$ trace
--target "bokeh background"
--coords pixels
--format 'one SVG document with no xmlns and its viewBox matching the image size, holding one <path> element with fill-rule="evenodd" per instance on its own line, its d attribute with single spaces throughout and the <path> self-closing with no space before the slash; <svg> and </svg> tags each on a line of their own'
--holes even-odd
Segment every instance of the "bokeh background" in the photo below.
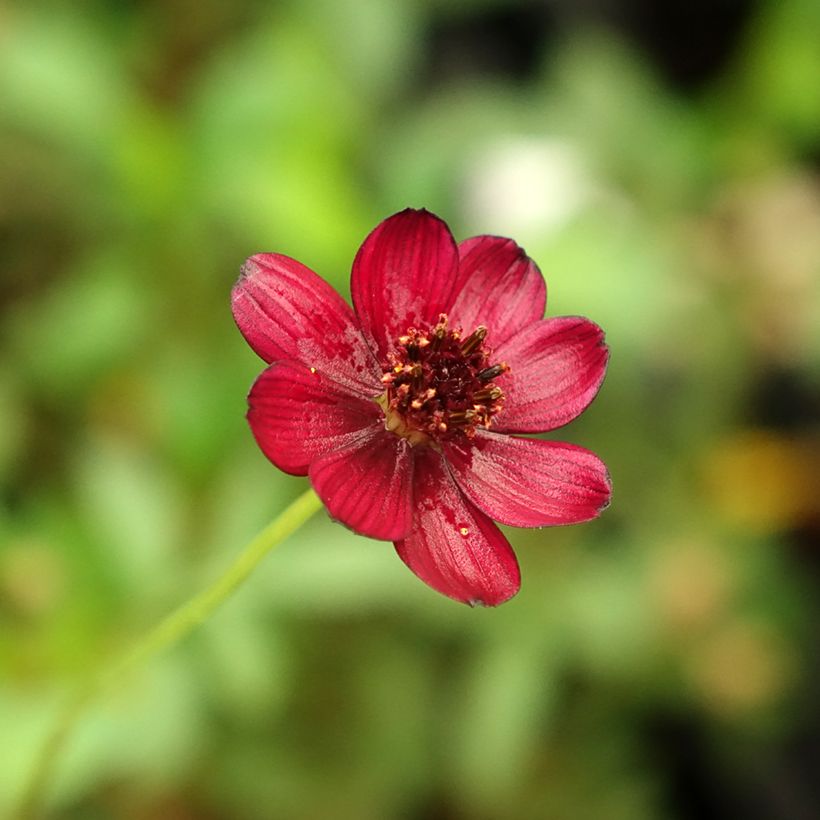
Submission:
<svg viewBox="0 0 820 820">
<path fill-rule="evenodd" d="M 388 545 L 353 536 L 321 514 L 285 544 L 209 623 L 88 712 L 61 760 L 48 797 L 55 818 L 206 820 L 660 820 L 725 818 L 807 820 L 818 813 L 818 538 L 820 523 L 820 4 L 813 0 L 585 0 L 294 0 L 287 2 L 192 0 L 79 0 L 3 5 L 0 18 L 0 815 L 8 814 L 61 700 L 81 673 L 116 652 L 222 570 L 251 536 L 305 488 L 305 481 L 280 475 L 258 452 L 244 421 L 246 391 L 261 366 L 232 324 L 227 297 L 244 257 L 268 249 L 300 258 L 347 294 L 350 263 L 362 238 L 383 217 L 410 204 L 440 213 L 459 238 L 484 232 L 513 236 L 538 261 L 549 283 L 548 314 L 585 314 L 604 326 L 613 352 L 608 379 L 587 414 L 555 435 L 600 452 L 614 475 L 614 502 L 600 520 L 580 527 L 509 532 L 523 568 L 523 591 L 499 610 L 471 610 L 440 597 L 411 576 Z"/>
</svg>

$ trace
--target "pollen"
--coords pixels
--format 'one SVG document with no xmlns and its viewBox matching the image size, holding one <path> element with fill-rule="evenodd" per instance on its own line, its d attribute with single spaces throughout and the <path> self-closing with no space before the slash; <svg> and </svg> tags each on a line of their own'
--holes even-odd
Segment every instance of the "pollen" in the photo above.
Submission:
<svg viewBox="0 0 820 820">
<path fill-rule="evenodd" d="M 491 350 L 486 343 L 489 335 L 487 327 L 480 325 L 465 337 L 461 328 L 450 329 L 447 314 L 440 314 L 436 324 L 426 329 L 413 327 L 397 338 L 393 350 L 384 362 L 381 380 L 387 391 L 376 400 L 385 412 L 385 428 L 408 439 L 412 445 L 431 444 L 460 437 L 472 438 L 478 428 L 490 428 L 496 415 L 504 409 L 504 387 L 494 381 L 510 371 L 506 362 L 492 363 Z"/>
<path fill-rule="evenodd" d="M 466 527 L 461 527 L 459 531 L 462 536 L 466 536 L 469 535 L 469 529 Z"/>
</svg>

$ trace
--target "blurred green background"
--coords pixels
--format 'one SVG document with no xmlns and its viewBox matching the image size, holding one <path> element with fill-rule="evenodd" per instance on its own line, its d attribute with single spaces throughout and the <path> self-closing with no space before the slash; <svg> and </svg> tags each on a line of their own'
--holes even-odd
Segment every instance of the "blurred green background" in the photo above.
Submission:
<svg viewBox="0 0 820 820">
<path fill-rule="evenodd" d="M 233 325 L 227 299 L 242 259 L 257 251 L 284 251 L 312 267 L 345 293 L 355 249 L 378 220 L 408 205 L 433 209 L 462 238 L 484 232 L 513 236 L 537 260 L 549 283 L 548 314 L 586 314 L 605 328 L 613 352 L 608 379 L 588 413 L 553 437 L 586 445 L 604 457 L 615 480 L 613 506 L 588 526 L 509 533 L 522 564 L 523 591 L 499 610 L 471 610 L 435 594 L 411 575 L 386 544 L 355 537 L 320 515 L 284 545 L 207 625 L 90 710 L 67 749 L 49 797 L 55 817 L 80 819 L 599 820 L 814 818 L 820 807 L 814 771 L 820 752 L 817 605 L 820 511 L 820 8 L 816 0 L 656 2 L 308 0 L 268 3 L 255 0 L 84 1 L 15 3 L 0 9 L 0 816 L 8 813 L 61 700 L 79 674 L 119 650 L 221 571 L 249 538 L 307 485 L 277 472 L 256 449 L 244 419 L 246 391 L 261 366 Z"/>
</svg>

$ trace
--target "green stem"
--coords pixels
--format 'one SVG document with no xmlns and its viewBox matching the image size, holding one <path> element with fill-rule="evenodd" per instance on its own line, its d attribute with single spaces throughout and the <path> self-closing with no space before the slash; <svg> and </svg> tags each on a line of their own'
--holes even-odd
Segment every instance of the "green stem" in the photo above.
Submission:
<svg viewBox="0 0 820 820">
<path fill-rule="evenodd" d="M 248 577 L 269 552 L 307 521 L 310 516 L 321 508 L 321 502 L 311 488 L 294 501 L 272 522 L 252 540 L 218 579 L 179 607 L 145 635 L 125 654 L 79 685 L 72 697 L 66 702 L 37 756 L 24 792 L 18 815 L 19 820 L 36 820 L 42 813 L 48 785 L 51 781 L 57 760 L 73 729 L 89 703 L 102 694 L 127 673 L 184 638 L 207 619 Z"/>
</svg>

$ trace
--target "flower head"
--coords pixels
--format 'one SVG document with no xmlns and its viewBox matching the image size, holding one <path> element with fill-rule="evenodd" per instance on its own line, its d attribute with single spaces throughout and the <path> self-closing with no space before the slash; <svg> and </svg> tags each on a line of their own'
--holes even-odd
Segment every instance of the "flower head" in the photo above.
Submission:
<svg viewBox="0 0 820 820">
<path fill-rule="evenodd" d="M 445 222 L 424 210 L 407 209 L 383 221 L 366 239 L 354 259 L 351 283 L 353 309 L 310 268 L 279 254 L 257 254 L 246 261 L 232 295 L 233 316 L 250 346 L 269 364 L 250 390 L 248 420 L 259 447 L 276 466 L 293 475 L 307 475 L 331 516 L 358 533 L 393 542 L 400 557 L 424 582 L 446 595 L 471 604 L 498 605 L 513 596 L 520 587 L 519 565 L 507 540 L 493 521 L 524 528 L 575 523 L 595 518 L 609 501 L 611 487 L 606 467 L 596 455 L 575 445 L 515 435 L 550 431 L 576 418 L 594 398 L 604 377 L 608 355 L 601 328 L 580 317 L 543 318 L 547 293 L 540 270 L 511 239 L 481 235 L 456 244 Z"/>
</svg>

